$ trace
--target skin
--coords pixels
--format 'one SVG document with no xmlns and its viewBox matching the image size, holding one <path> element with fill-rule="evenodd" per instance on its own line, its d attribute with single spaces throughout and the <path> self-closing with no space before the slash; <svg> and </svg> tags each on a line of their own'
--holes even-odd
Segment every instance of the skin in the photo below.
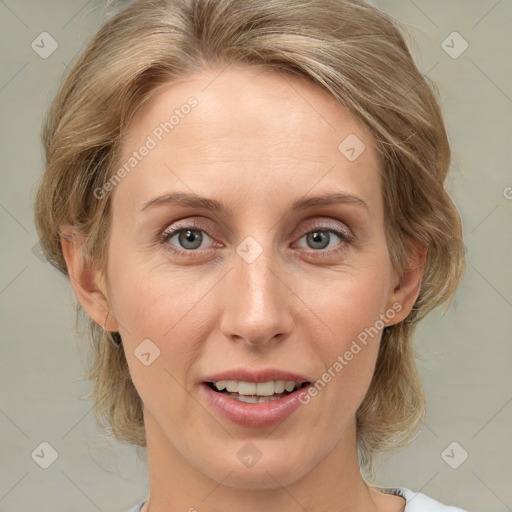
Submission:
<svg viewBox="0 0 512 512">
<path fill-rule="evenodd" d="M 122 147 L 125 160 L 146 141 L 147 136 L 193 95 L 199 103 L 114 189 L 112 199 L 113 217 L 106 277 L 96 265 L 84 266 L 78 256 L 78 242 L 61 240 L 77 297 L 92 318 L 107 329 L 120 332 L 133 381 L 143 401 L 148 450 L 151 512 L 197 509 L 203 512 L 319 511 L 323 512 L 402 511 L 404 499 L 374 490 L 362 478 L 357 461 L 355 415 L 373 376 L 380 338 L 376 335 L 317 396 L 275 427 L 247 428 L 220 418 L 198 394 L 199 384 L 206 375 L 238 366 L 283 368 L 319 379 L 365 328 L 370 327 L 396 303 L 403 309 L 384 325 L 395 324 L 407 316 L 418 294 L 421 281 L 420 259 L 412 262 L 410 270 L 400 275 L 392 269 L 384 229 L 384 211 L 380 176 L 382 166 L 369 132 L 322 88 L 300 78 L 262 69 L 231 65 L 225 69 L 206 69 L 179 83 L 166 86 L 136 113 Z M 233 215 L 185 206 L 162 205 L 140 212 L 145 202 L 176 190 L 221 200 L 233 210 Z M 296 212 L 289 208 L 294 200 L 336 190 L 357 196 L 366 203 L 319 206 Z M 159 243 L 157 236 L 167 228 L 199 220 L 198 245 L 178 235 Z M 337 147 L 350 134 L 355 134 L 367 148 L 352 162 Z M 133 352 L 148 337 L 160 349 L 160 356 L 146 367 Z M 249 264 L 235 250 L 248 235 L 255 239 L 263 252 Z M 240 462 L 236 453 L 250 441 L 261 451 L 261 459 L 250 469 Z M 345 242 L 328 229 L 350 230 L 355 240 Z M 326 231 L 324 245 L 306 235 L 321 229 Z M 171 247 L 189 252 L 182 256 L 172 253 Z"/>
</svg>

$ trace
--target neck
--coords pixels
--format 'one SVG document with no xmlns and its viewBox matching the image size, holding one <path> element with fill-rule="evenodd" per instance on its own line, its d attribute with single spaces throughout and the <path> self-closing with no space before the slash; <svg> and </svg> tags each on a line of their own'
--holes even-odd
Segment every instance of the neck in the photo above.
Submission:
<svg viewBox="0 0 512 512">
<path fill-rule="evenodd" d="M 194 512 L 238 512 L 242 510 L 246 512 L 295 512 L 299 510 L 309 510 L 317 512 L 363 512 L 391 510 L 397 512 L 403 509 L 403 500 L 395 496 L 385 495 L 369 488 L 361 475 L 357 456 L 355 422 L 350 423 L 333 451 L 327 454 L 308 472 L 296 480 L 287 475 L 290 482 L 282 485 L 284 475 L 272 475 L 261 466 L 260 471 L 267 474 L 266 481 L 255 488 L 251 485 L 225 485 L 230 473 L 223 471 L 221 462 L 216 475 L 209 476 L 183 456 L 169 440 L 146 408 L 145 419 L 150 490 L 150 499 L 144 506 L 141 512 L 166 512 L 170 510 Z"/>
</svg>

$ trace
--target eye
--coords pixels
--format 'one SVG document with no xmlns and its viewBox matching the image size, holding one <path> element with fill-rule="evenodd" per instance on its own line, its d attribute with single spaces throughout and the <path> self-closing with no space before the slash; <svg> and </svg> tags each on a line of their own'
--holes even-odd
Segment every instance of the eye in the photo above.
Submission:
<svg viewBox="0 0 512 512">
<path fill-rule="evenodd" d="M 206 232 L 206 227 L 199 220 L 192 223 L 174 226 L 163 231 L 159 238 L 161 245 L 167 250 L 179 255 L 187 256 L 196 255 L 193 253 L 203 252 L 204 250 L 213 251 L 212 247 L 203 247 L 208 239 L 213 240 Z M 303 230 L 299 234 L 300 240 L 305 239 L 308 248 L 313 250 L 307 252 L 315 257 L 330 256 L 345 249 L 346 245 L 352 241 L 353 237 L 350 231 L 326 226 L 320 226 L 312 230 Z"/>
<path fill-rule="evenodd" d="M 326 226 L 322 226 L 308 231 L 304 233 L 300 240 L 305 239 L 307 246 L 306 248 L 315 249 L 311 252 L 327 252 L 327 255 L 343 250 L 345 248 L 346 244 L 352 242 L 352 236 L 348 231 L 346 232 L 340 229 L 335 229 Z M 338 243 L 336 243 L 336 239 L 339 239 Z"/>
<path fill-rule="evenodd" d="M 212 240 L 206 233 L 205 231 L 194 224 L 189 224 L 191 225 L 176 226 L 171 229 L 165 230 L 160 237 L 160 240 L 162 244 L 171 250 L 180 254 L 189 254 L 199 249 L 200 249 L 205 237 Z"/>
</svg>

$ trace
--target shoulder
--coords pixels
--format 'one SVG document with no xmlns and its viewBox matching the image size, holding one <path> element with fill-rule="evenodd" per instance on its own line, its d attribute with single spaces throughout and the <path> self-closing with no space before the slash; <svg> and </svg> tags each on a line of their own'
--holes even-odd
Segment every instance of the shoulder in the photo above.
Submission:
<svg viewBox="0 0 512 512">
<path fill-rule="evenodd" d="M 457 507 L 444 505 L 437 501 L 421 493 L 405 488 L 380 488 L 381 491 L 392 494 L 397 494 L 403 496 L 406 501 L 406 506 L 403 512 L 468 512 Z M 128 511 L 126 512 L 140 512 L 140 511 L 146 500 L 139 503 Z"/>
<path fill-rule="evenodd" d="M 126 512 L 140 512 L 140 511 L 145 503 L 147 501 L 145 500 L 144 500 L 140 502 L 139 503 L 129 510 Z"/>
<path fill-rule="evenodd" d="M 445 505 L 421 493 L 413 491 L 407 488 L 387 488 L 381 490 L 388 493 L 397 494 L 404 497 L 406 501 L 404 512 L 468 512 L 458 507 Z"/>
</svg>

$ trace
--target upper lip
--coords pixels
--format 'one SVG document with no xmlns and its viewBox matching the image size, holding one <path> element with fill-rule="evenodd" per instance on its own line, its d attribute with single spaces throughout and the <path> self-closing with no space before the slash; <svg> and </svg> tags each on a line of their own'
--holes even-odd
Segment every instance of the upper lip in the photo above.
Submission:
<svg viewBox="0 0 512 512">
<path fill-rule="evenodd" d="M 306 382 L 311 382 L 308 377 L 297 373 L 275 368 L 254 369 L 248 368 L 237 368 L 213 374 L 204 378 L 204 382 L 215 382 L 228 380 L 261 383 L 280 380 L 285 381 L 295 381 L 300 385 Z"/>
</svg>

